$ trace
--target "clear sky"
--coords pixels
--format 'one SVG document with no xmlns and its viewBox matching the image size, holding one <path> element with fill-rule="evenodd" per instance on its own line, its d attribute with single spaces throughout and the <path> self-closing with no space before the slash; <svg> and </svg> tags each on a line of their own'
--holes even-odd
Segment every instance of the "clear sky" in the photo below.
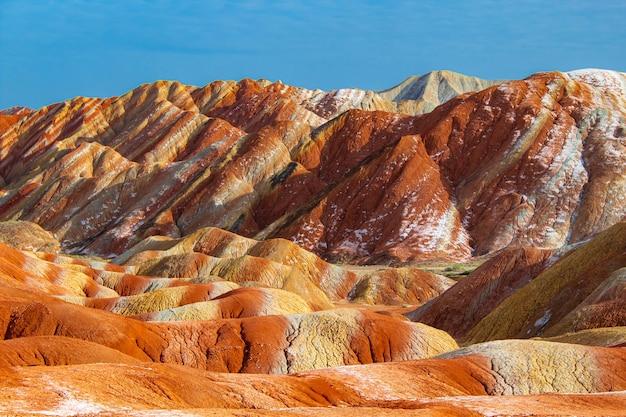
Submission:
<svg viewBox="0 0 626 417">
<path fill-rule="evenodd" d="M 78 95 L 95 96 L 119 95 L 141 83 L 162 79 L 176 79 L 189 84 L 202 85 L 216 79 L 264 78 L 312 88 L 357 87 L 375 89 L 390 87 L 412 74 L 420 74 L 436 69 L 449 69 L 486 78 L 522 78 L 536 71 L 593 67 L 626 71 L 626 0 L 456 1 L 408 1 L 396 0 L 362 1 L 337 0 L 321 1 L 211 1 L 157 0 L 143 1 L 121 0 L 0 0 L 0 108 L 16 105 L 37 107 Z"/>
</svg>

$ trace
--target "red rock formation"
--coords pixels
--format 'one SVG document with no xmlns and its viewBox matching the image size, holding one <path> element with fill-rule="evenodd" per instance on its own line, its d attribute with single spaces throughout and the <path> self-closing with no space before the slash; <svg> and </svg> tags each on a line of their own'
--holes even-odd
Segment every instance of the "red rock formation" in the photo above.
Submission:
<svg viewBox="0 0 626 417">
<path fill-rule="evenodd" d="M 621 73 L 598 72 L 544 73 L 456 97 L 424 116 L 406 116 L 369 110 L 398 111 L 397 103 L 375 95 L 346 90 L 324 94 L 264 81 L 216 82 L 199 89 L 171 81 L 143 85 L 125 95 L 104 100 L 78 98 L 24 115 L 19 124 L 0 135 L 0 172 L 7 184 L 0 198 L 0 217 L 32 220 L 55 234 L 68 249 L 109 256 L 121 253 L 145 237 L 159 233 L 178 238 L 205 226 L 215 226 L 251 235 L 288 237 L 328 258 L 364 263 L 399 262 L 433 258 L 464 258 L 501 249 L 511 244 L 554 248 L 586 239 L 624 217 L 623 183 L 624 96 Z"/>
<path fill-rule="evenodd" d="M 493 309 L 468 332 L 465 339 L 468 343 L 507 338 L 520 338 L 541 335 L 554 336 L 567 332 L 593 327 L 594 323 L 602 327 L 622 324 L 621 303 L 623 299 L 620 289 L 619 270 L 626 265 L 626 222 L 620 222 L 598 235 L 588 242 L 567 253 L 551 266 L 540 273 L 528 283 L 512 294 Z M 607 309 L 603 308 L 602 292 L 614 286 L 617 291 L 614 300 L 608 291 L 609 305 L 617 309 L 611 314 L 606 316 Z"/>
<path fill-rule="evenodd" d="M 357 90 L 315 91 L 260 80 L 218 81 L 201 88 L 165 81 L 143 85 L 122 96 L 104 99 L 78 98 L 32 111 L 0 112 L 0 218 L 35 222 L 55 236 L 27 223 L 0 224 L 0 239 L 20 248 L 56 252 L 34 253 L 0 244 L 0 402 L 0 414 L 154 415 L 161 408 L 203 415 L 471 415 L 566 414 L 621 415 L 626 405 L 625 222 L 625 75 L 606 71 L 581 71 L 569 73 L 545 73 L 460 95 L 488 84 L 449 73 L 429 74 L 379 94 Z M 403 264 L 425 261 L 465 260 L 480 253 L 491 259 L 459 282 L 407 265 L 403 267 L 334 265 L 327 260 L 365 264 Z M 402 317 L 440 327 L 469 345 L 461 349 L 447 332 Z M 550 340 L 514 340 L 482 341 L 535 336 Z"/>
<path fill-rule="evenodd" d="M 34 299 L 24 291 L 6 289 L 0 297 L 0 331 L 7 339 L 32 336 L 66 336 L 97 343 L 141 360 L 181 364 L 204 369 L 230 372 L 283 373 L 338 365 L 412 359 L 427 357 L 450 350 L 457 345 L 446 333 L 425 326 L 370 312 L 353 309 L 294 315 L 257 317 L 229 320 L 198 321 L 163 323 L 144 323 L 105 312 L 61 302 L 42 295 Z"/>
<path fill-rule="evenodd" d="M 400 409 L 429 412 L 446 410 L 458 413 L 445 415 L 491 415 L 502 412 L 513 415 L 532 410 L 539 414 L 561 410 L 565 412 L 618 415 L 625 402 L 623 392 L 588 395 L 605 390 L 623 390 L 626 386 L 623 374 L 625 363 L 623 349 L 573 347 L 563 344 L 527 341 L 510 343 L 513 349 L 497 349 L 504 353 L 494 354 L 486 345 L 481 353 L 460 351 L 451 359 L 440 359 L 326 369 L 289 376 L 241 375 L 202 372 L 185 367 L 159 364 L 126 365 L 122 364 L 89 364 L 66 367 L 40 367 L 0 368 L 0 395 L 2 411 L 8 413 L 48 410 L 69 410 L 80 405 L 81 411 L 98 412 L 122 410 L 126 413 L 154 409 L 189 409 L 208 408 L 237 410 L 249 416 L 247 409 L 287 412 L 290 408 L 324 407 L 308 411 L 337 416 L 331 406 L 352 407 L 353 412 L 362 407 L 377 408 L 379 413 Z M 542 360 L 552 361 L 559 354 L 569 353 L 571 360 L 578 361 L 578 368 L 573 374 L 567 364 L 556 359 L 550 369 L 533 366 L 530 371 L 521 368 L 503 369 L 497 367 L 509 360 L 522 362 L 528 360 L 528 352 L 534 348 L 542 350 Z M 599 371 L 595 363 L 609 364 L 613 365 L 610 371 Z M 214 410 L 215 415 L 228 415 L 228 410 Z M 518 390 L 521 396 L 512 396 L 509 390 Z M 27 404 L 20 400 L 25 396 L 32 399 Z"/>
<path fill-rule="evenodd" d="M 49 366 L 72 365 L 94 363 L 104 363 L 137 364 L 139 361 L 118 351 L 99 344 L 78 339 L 60 336 L 30 336 L 0 341 L 0 367 L 29 366 Z"/>
<path fill-rule="evenodd" d="M 533 248 L 520 248 L 516 249 L 505 249 L 486 262 L 468 276 L 438 297 L 407 315 L 412 320 L 422 322 L 444 330 L 456 338 L 461 338 L 481 320 L 503 301 L 529 282 L 549 265 L 549 261 L 553 251 Z"/>
<path fill-rule="evenodd" d="M 310 211 L 285 228 L 280 233 L 306 248 L 324 254 L 332 259 L 346 261 L 357 258 L 368 263 L 384 262 L 389 259 L 404 261 L 434 257 L 466 258 L 470 253 L 467 236 L 461 224 L 461 219 L 450 197 L 450 192 L 440 174 L 437 165 L 430 160 L 419 137 L 405 136 L 395 146 L 364 166 L 348 180 L 337 186 Z"/>
</svg>

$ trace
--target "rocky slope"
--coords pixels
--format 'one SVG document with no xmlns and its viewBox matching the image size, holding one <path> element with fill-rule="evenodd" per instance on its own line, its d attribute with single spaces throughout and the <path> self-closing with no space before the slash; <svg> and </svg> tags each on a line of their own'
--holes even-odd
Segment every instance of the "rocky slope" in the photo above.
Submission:
<svg viewBox="0 0 626 417">
<path fill-rule="evenodd" d="M 363 407 L 372 415 L 393 415 L 394 409 L 406 410 L 401 415 L 478 415 L 520 415 L 518 410 L 533 411 L 533 415 L 595 415 L 620 415 L 625 404 L 626 396 L 619 392 L 613 394 L 605 391 L 624 389 L 624 350 L 578 347 L 559 344 L 547 347 L 547 342 L 516 342 L 499 346 L 492 344 L 468 351 L 462 350 L 443 358 L 420 361 L 334 368 L 288 376 L 244 375 L 202 372 L 186 367 L 158 364 L 80 364 L 68 366 L 0 368 L 1 410 L 6 413 L 48 412 L 57 414 L 79 412 L 95 415 L 133 415 L 156 409 L 182 409 L 186 415 L 296 415 L 343 415 L 341 407 L 350 407 L 351 412 L 358 412 Z M 555 359 L 564 354 L 571 355 L 572 361 L 577 361 L 577 370 L 572 373 L 570 368 L 575 364 Z M 529 372 L 525 364 L 536 352 L 539 359 Z M 611 365 L 613 372 L 599 371 L 598 364 Z"/>
<path fill-rule="evenodd" d="M 468 335 L 470 341 L 477 341 L 516 337 L 525 337 L 544 334 L 552 336 L 567 332 L 599 327 L 624 326 L 623 310 L 620 305 L 624 300 L 620 284 L 621 269 L 626 265 L 626 222 L 621 222 L 601 233 L 589 242 L 567 254 L 552 266 L 544 270 L 526 285 L 506 299 L 477 324 Z"/>
<path fill-rule="evenodd" d="M 0 415 L 354 416 L 623 415 L 626 404 L 626 75 L 606 70 L 537 73 L 519 81 L 490 82 L 443 70 L 412 78 L 386 91 L 310 90 L 262 80 L 216 81 L 201 88 L 163 81 L 143 85 L 119 97 L 74 99 L 35 110 L 13 108 L 0 114 L 0 226 Z"/>
<path fill-rule="evenodd" d="M 454 98 L 425 115 L 396 114 L 395 102 L 376 94 L 339 91 L 323 93 L 263 81 L 215 82 L 199 89 L 170 81 L 144 85 L 120 97 L 101 99 L 78 98 L 29 113 L 0 136 L 0 172 L 6 183 L 0 198 L 1 218 L 30 220 L 53 232 L 67 250 L 109 256 L 119 254 L 150 235 L 183 236 L 210 225 L 261 238 L 283 236 L 328 259 L 363 263 L 396 262 L 434 258 L 460 259 L 501 249 L 510 244 L 553 248 L 583 240 L 624 218 L 624 74 L 605 71 L 586 71 L 569 73 L 543 73 Z"/>
<path fill-rule="evenodd" d="M 626 325 L 625 311 L 624 272 L 626 265 L 626 222 L 619 222 L 590 240 L 575 247 L 567 247 L 557 251 L 533 248 L 519 248 L 500 252 L 447 291 L 406 315 L 410 318 L 447 331 L 456 338 L 468 343 L 475 343 L 489 340 L 540 336 L 554 336 L 591 329 L 599 329 Z M 610 337 L 606 339 L 608 345 L 621 344 L 611 341 Z"/>
<path fill-rule="evenodd" d="M 157 271 L 175 273 L 179 278 L 134 274 L 138 266 L 195 253 L 221 261 L 256 255 L 284 266 L 291 261 L 300 280 L 318 284 L 325 268 L 335 269 L 336 278 L 363 274 L 360 286 L 390 285 L 406 268 L 375 270 L 332 266 L 285 240 L 257 241 L 217 229 L 203 229 L 187 237 L 177 239 L 150 237 L 116 259 L 120 265 L 90 258 L 18 250 L 0 244 L 0 341 L 0 414 L 21 415 L 44 413 L 55 415 L 156 415 L 163 409 L 194 415 L 339 415 L 348 409 L 368 415 L 488 415 L 533 410 L 538 415 L 548 415 L 545 406 L 562 414 L 617 415 L 626 402 L 626 348 L 618 347 L 626 342 L 626 327 L 594 328 L 542 340 L 509 340 L 477 344 L 461 349 L 447 333 L 421 323 L 412 323 L 392 311 L 355 304 L 313 306 L 305 294 L 260 285 L 259 281 L 244 282 L 233 273 L 187 277 L 185 273 L 203 268 L 179 262 Z M 602 269 L 606 276 L 580 305 L 599 304 L 607 294 L 620 294 L 620 254 L 624 253 L 622 222 L 582 246 L 564 251 L 519 250 L 504 251 L 421 308 L 450 300 L 464 299 L 470 312 L 478 299 L 493 300 L 485 305 L 496 311 L 535 282 L 556 267 L 558 279 L 570 284 L 569 265 L 580 265 L 580 259 L 599 259 L 579 274 L 601 271 L 593 265 L 612 265 Z M 456 323 L 452 303 L 451 320 L 434 323 L 441 327 Z M 472 291 L 453 292 L 463 284 Z M 501 312 L 502 320 L 513 323 L 510 317 Z M 571 325 L 552 333 L 572 331 Z M 557 278 L 549 279 L 566 292 Z M 396 287 L 390 286 L 384 291 L 396 294 Z M 521 300 L 540 300 L 526 295 Z M 492 291 L 481 296 L 480 288 Z M 544 288 L 547 299 L 555 298 Z M 620 324 L 617 320 L 600 326 Z M 318 285 L 319 292 L 331 299 Z"/>
<path fill-rule="evenodd" d="M 481 320 L 504 300 L 513 294 L 546 268 L 552 260 L 553 250 L 526 247 L 526 248 L 505 249 L 486 262 L 439 297 L 408 314 L 412 320 L 428 323 L 446 331 L 457 338 L 461 338 Z"/>
<path fill-rule="evenodd" d="M 501 83 L 497 81 L 490 81 L 468 76 L 451 71 L 433 71 L 421 76 L 411 76 L 399 84 L 389 89 L 379 92 L 379 95 L 384 98 L 398 103 L 398 110 L 403 113 L 426 113 L 431 111 L 439 105 L 444 103 L 453 98 L 468 92 L 479 91 L 493 85 Z"/>
</svg>

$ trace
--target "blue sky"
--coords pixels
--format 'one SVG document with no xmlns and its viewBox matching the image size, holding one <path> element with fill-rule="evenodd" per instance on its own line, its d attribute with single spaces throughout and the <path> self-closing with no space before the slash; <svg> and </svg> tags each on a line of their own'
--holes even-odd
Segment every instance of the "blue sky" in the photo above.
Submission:
<svg viewBox="0 0 626 417">
<path fill-rule="evenodd" d="M 18 104 L 37 107 L 78 95 L 107 96 L 120 94 L 141 83 L 162 79 L 175 79 L 200 86 L 216 79 L 264 78 L 312 88 L 357 87 L 375 89 L 390 87 L 412 74 L 420 74 L 436 69 L 449 69 L 486 78 L 522 78 L 535 71 L 595 67 L 626 71 L 626 0 L 566 1 L 404 1 L 400 0 L 380 1 L 181 1 L 158 0 L 144 1 L 120 0 L 98 1 L 0 0 L 0 108 Z"/>
</svg>

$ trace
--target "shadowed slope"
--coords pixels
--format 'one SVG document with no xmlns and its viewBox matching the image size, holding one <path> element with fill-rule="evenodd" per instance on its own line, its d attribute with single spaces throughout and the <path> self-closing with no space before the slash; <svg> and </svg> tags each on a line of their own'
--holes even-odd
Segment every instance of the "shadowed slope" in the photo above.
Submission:
<svg viewBox="0 0 626 417">
<path fill-rule="evenodd" d="M 577 307 L 598 288 L 611 283 L 604 284 L 607 280 L 612 281 L 611 274 L 626 265 L 626 222 L 621 222 L 601 233 L 589 242 L 567 254 L 552 266 L 541 273 L 529 283 L 511 295 L 477 324 L 467 335 L 468 342 L 540 335 L 554 336 L 562 332 L 574 330 L 578 327 L 572 325 L 568 314 L 576 314 Z M 620 319 L 601 318 L 604 314 L 601 310 L 597 318 L 605 323 L 620 324 Z M 564 318 L 570 325 L 561 322 Z"/>
<path fill-rule="evenodd" d="M 501 303 L 531 280 L 548 266 L 553 250 L 530 248 L 520 248 L 518 249 L 505 249 L 486 262 L 459 282 L 439 296 L 407 315 L 411 320 L 422 322 L 447 331 L 456 338 L 461 338 L 481 320 Z"/>
</svg>

